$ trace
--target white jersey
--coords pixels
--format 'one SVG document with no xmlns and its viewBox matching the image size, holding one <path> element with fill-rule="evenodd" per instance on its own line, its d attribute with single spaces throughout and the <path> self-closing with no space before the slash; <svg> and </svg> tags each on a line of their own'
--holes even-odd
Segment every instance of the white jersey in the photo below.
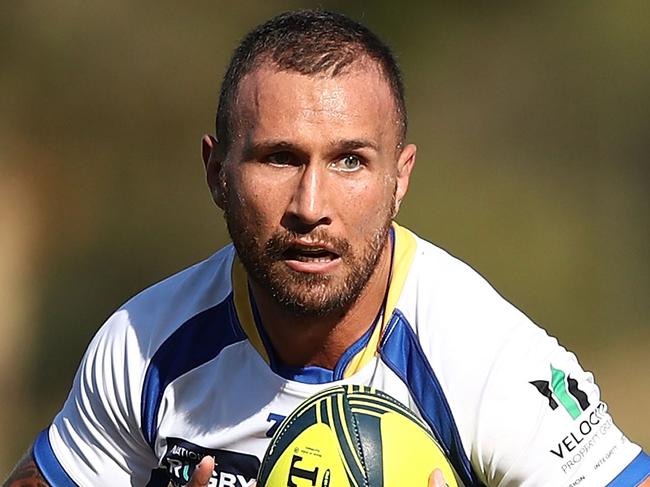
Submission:
<svg viewBox="0 0 650 487">
<path fill-rule="evenodd" d="M 650 474 L 650 457 L 623 435 L 613 423 L 590 373 L 581 370 L 576 358 L 508 302 L 467 265 L 401 227 L 392 226 L 393 264 L 384 315 L 342 356 L 334 371 L 316 367 L 290 368 L 278 363 L 258 317 L 244 271 L 231 245 L 210 258 L 140 293 L 115 313 L 93 339 L 78 370 L 69 398 L 50 426 L 36 439 L 33 455 L 47 482 L 54 486 L 147 486 L 184 485 L 198 461 L 208 453 L 216 458 L 211 487 L 251 485 L 270 439 L 279 422 L 307 397 L 331 385 L 350 383 L 369 385 L 385 391 L 411 408 L 427 423 L 458 474 L 462 486 L 635 486 Z"/>
</svg>

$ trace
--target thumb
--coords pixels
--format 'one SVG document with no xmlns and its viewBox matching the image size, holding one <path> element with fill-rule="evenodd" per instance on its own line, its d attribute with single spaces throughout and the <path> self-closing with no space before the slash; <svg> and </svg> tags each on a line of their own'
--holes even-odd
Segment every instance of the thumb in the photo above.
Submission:
<svg viewBox="0 0 650 487">
<path fill-rule="evenodd" d="M 195 469 L 192 475 L 188 484 L 186 484 L 186 487 L 206 487 L 211 479 L 214 468 L 214 458 L 209 455 L 205 455 L 199 463 Z"/>
<path fill-rule="evenodd" d="M 436 468 L 432 473 L 429 478 L 428 487 L 448 487 L 448 486 L 440 469 Z"/>
</svg>

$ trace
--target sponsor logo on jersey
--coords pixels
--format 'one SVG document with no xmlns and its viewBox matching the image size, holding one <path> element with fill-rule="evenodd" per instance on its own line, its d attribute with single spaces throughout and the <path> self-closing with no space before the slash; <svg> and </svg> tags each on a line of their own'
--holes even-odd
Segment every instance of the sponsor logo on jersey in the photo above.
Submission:
<svg viewBox="0 0 650 487">
<path fill-rule="evenodd" d="M 253 455 L 230 451 L 223 449 L 213 449 L 203 447 L 182 439 L 169 437 L 167 441 L 167 451 L 161 462 L 162 467 L 174 486 L 184 486 L 189 480 L 199 462 L 207 455 L 212 456 L 215 460 L 215 467 L 208 487 L 247 487 L 253 484 L 260 466 L 260 460 Z"/>
<path fill-rule="evenodd" d="M 594 433 L 598 431 L 605 435 L 611 425 L 611 419 L 606 414 L 606 405 L 601 402 L 579 423 L 572 423 L 575 429 L 558 442 L 555 448 L 551 449 L 550 453 L 562 459 L 568 456 L 567 454 L 575 455 L 577 453 L 584 455 L 595 443 Z M 600 427 L 602 422 L 604 427 Z"/>
<path fill-rule="evenodd" d="M 592 482 L 588 473 L 597 471 L 620 449 L 618 445 L 628 440 L 620 433 L 612 434 L 617 431 L 607 411 L 607 406 L 601 401 L 591 405 L 585 392 L 579 388 L 577 381 L 564 371 L 551 366 L 551 381 L 537 380 L 530 382 L 547 401 L 551 410 L 564 409 L 574 421 L 568 423 L 570 428 L 548 451 L 555 458 L 561 471 L 568 476 L 574 476 L 579 469 L 579 475 L 573 479 L 569 487 L 580 485 L 585 480 Z"/>
<path fill-rule="evenodd" d="M 586 393 L 579 389 L 577 381 L 560 369 L 556 369 L 551 364 L 551 380 L 535 380 L 530 382 L 548 401 L 549 407 L 553 410 L 558 409 L 559 405 L 575 420 L 590 406 Z"/>
<path fill-rule="evenodd" d="M 626 437 L 617 431 L 607 411 L 607 407 L 603 402 L 599 402 L 589 411 L 585 413 L 580 421 L 572 423 L 572 429 L 567 435 L 560 439 L 554 447 L 550 449 L 550 453 L 561 461 L 560 468 L 564 474 L 571 474 L 583 465 L 585 458 L 591 465 L 591 471 L 598 471 L 616 452 L 620 450 L 619 445 L 627 442 Z M 590 470 L 582 468 L 581 474 L 572 485 L 576 485 L 582 481 Z"/>
</svg>

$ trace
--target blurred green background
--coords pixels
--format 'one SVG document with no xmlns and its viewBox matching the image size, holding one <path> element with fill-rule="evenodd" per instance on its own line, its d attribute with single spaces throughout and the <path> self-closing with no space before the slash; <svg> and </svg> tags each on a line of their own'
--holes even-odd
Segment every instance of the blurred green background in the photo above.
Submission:
<svg viewBox="0 0 650 487">
<path fill-rule="evenodd" d="M 155 281 L 205 257 L 227 241 L 225 227 L 205 188 L 199 138 L 212 130 L 219 83 L 232 49 L 247 30 L 284 9 L 319 6 L 342 11 L 367 24 L 392 45 L 405 73 L 412 141 L 419 145 L 419 159 L 410 194 L 398 220 L 471 264 L 491 281 L 497 289 L 578 354 L 584 367 L 594 372 L 616 420 L 630 438 L 650 449 L 648 354 L 650 306 L 649 238 L 650 124 L 650 9 L 646 1 L 590 2 L 391 2 L 190 1 L 3 2 L 0 8 L 0 333 L 0 434 L 0 474 L 5 473 L 61 406 L 86 344 L 107 316 L 127 298 Z"/>
</svg>

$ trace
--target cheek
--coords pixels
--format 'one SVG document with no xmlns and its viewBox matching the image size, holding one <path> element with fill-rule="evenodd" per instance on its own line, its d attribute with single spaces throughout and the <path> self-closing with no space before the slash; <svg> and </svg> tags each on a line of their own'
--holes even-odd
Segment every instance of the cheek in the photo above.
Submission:
<svg viewBox="0 0 650 487">
<path fill-rule="evenodd" d="M 235 188 L 231 193 L 231 201 L 237 205 L 240 213 L 245 214 L 247 218 L 251 223 L 261 227 L 272 226 L 274 221 L 277 222 L 282 214 L 284 201 L 282 199 L 284 193 L 276 190 L 264 180 L 260 180 L 253 175 L 247 175 L 244 173 L 240 178 L 236 178 L 232 187 Z"/>
<path fill-rule="evenodd" d="M 367 211 L 366 217 L 372 217 L 386 208 L 390 207 L 395 190 L 395 180 L 387 177 L 372 181 L 368 181 L 348 188 L 343 192 L 350 201 L 353 207 L 363 208 Z"/>
<path fill-rule="evenodd" d="M 393 180 L 381 180 L 373 183 L 371 182 L 350 187 L 340 195 L 344 200 L 344 218 L 348 220 L 360 234 L 365 234 L 371 231 L 375 231 L 379 227 L 385 225 L 386 221 L 392 217 L 393 211 L 393 199 L 395 184 Z"/>
</svg>

